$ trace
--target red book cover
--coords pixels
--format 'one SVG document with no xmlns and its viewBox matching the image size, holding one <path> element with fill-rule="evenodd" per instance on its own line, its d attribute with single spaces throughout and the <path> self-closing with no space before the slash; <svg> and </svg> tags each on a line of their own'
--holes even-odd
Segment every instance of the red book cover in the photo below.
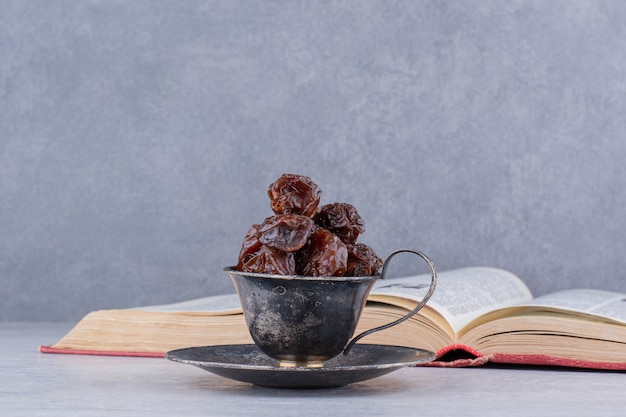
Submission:
<svg viewBox="0 0 626 417">
<path fill-rule="evenodd" d="M 493 363 L 518 365 L 548 366 L 621 371 L 626 370 L 626 363 L 619 363 L 595 361 L 585 361 L 553 357 L 544 355 L 524 354 L 526 355 L 498 354 L 484 355 L 467 346 L 461 345 L 451 345 L 437 352 L 437 359 L 421 366 L 440 367 L 473 367 L 485 365 L 489 362 Z M 157 352 L 104 351 L 56 348 L 49 346 L 40 346 L 39 351 L 43 353 L 84 355 L 131 357 L 163 358 L 165 353 Z"/>
<path fill-rule="evenodd" d="M 493 363 L 517 365 L 548 366 L 620 371 L 626 370 L 626 363 L 607 362 L 597 361 L 587 361 L 532 354 L 500 354 L 496 353 L 488 355 L 484 355 L 468 346 L 458 345 L 451 345 L 437 352 L 437 359 L 424 366 L 443 367 L 471 367 L 484 365 L 490 362 Z"/>
</svg>

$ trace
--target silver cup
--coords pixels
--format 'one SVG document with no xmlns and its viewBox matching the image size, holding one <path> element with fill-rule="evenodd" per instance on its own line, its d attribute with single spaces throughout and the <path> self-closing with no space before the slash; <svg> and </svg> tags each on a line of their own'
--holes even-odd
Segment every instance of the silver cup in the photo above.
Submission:
<svg viewBox="0 0 626 417">
<path fill-rule="evenodd" d="M 407 320 L 422 308 L 435 290 L 437 277 L 435 267 L 431 260 L 421 252 L 411 249 L 401 249 L 393 252 L 384 261 L 382 271 L 379 275 L 364 277 L 315 277 L 292 275 L 281 275 L 241 272 L 232 267 L 223 268 L 233 281 L 239 296 L 247 326 L 254 342 L 261 351 L 284 364 L 304 364 L 308 366 L 323 362 L 342 353 L 347 354 L 354 343 L 371 333 L 386 329 Z M 431 272 L 431 284 L 427 293 L 418 305 L 411 312 L 394 322 L 368 330 L 352 338 L 371 289 L 377 279 L 385 279 L 390 260 L 396 255 L 405 252 L 416 254 L 427 263 Z"/>
</svg>

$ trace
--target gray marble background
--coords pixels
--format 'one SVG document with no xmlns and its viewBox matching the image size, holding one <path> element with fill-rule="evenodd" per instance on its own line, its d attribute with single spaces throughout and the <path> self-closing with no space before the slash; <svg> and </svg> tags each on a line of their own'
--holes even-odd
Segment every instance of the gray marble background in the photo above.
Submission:
<svg viewBox="0 0 626 417">
<path fill-rule="evenodd" d="M 368 227 L 361 239 L 384 257 L 398 247 L 416 247 L 431 256 L 440 270 L 473 265 L 488 265 L 509 269 L 524 278 L 536 295 L 561 288 L 588 286 L 626 291 L 626 1 L 558 1 L 233 1 L 1 0 L 0 13 L 0 320 L 77 320 L 90 310 L 163 303 L 235 290 L 221 268 L 235 262 L 246 229 L 271 214 L 266 189 L 283 171 L 308 175 L 323 188 L 322 202 L 345 201 L 357 206 Z M 393 269 L 396 275 L 426 271 L 416 260 L 402 258 Z"/>
</svg>

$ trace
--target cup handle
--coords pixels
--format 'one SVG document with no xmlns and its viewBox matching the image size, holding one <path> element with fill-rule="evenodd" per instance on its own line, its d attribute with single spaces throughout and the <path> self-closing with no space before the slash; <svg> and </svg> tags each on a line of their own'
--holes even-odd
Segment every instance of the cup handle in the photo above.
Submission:
<svg viewBox="0 0 626 417">
<path fill-rule="evenodd" d="M 432 261 L 424 254 L 416 250 L 410 249 L 398 249 L 400 250 L 393 251 L 386 259 L 383 264 L 381 278 L 385 280 L 388 266 L 392 258 L 398 254 L 407 252 L 415 254 L 424 260 L 430 269 L 431 273 L 431 283 L 428 291 L 421 301 L 414 309 L 404 316 L 388 324 L 367 330 L 352 338 L 343 350 L 343 354 L 346 355 L 355 343 L 362 338 L 376 332 L 390 328 L 407 320 L 418 312 L 426 303 L 430 298 L 435 290 L 437 279 L 436 269 Z"/>
</svg>

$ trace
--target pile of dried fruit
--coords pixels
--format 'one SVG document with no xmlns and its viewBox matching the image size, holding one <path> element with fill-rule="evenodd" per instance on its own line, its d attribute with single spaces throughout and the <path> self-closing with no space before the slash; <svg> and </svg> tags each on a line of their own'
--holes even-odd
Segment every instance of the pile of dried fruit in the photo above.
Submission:
<svg viewBox="0 0 626 417">
<path fill-rule="evenodd" d="M 265 273 L 285 275 L 322 276 L 369 276 L 377 274 L 383 262 L 369 246 L 356 242 L 359 235 L 365 232 L 365 225 L 355 207 L 347 203 L 334 203 L 325 205 L 318 208 L 322 191 L 309 177 L 293 174 L 284 174 L 269 186 L 268 193 L 274 215 L 265 219 L 263 223 L 252 225 L 245 236 L 238 260 L 237 269 L 246 272 Z"/>
</svg>

